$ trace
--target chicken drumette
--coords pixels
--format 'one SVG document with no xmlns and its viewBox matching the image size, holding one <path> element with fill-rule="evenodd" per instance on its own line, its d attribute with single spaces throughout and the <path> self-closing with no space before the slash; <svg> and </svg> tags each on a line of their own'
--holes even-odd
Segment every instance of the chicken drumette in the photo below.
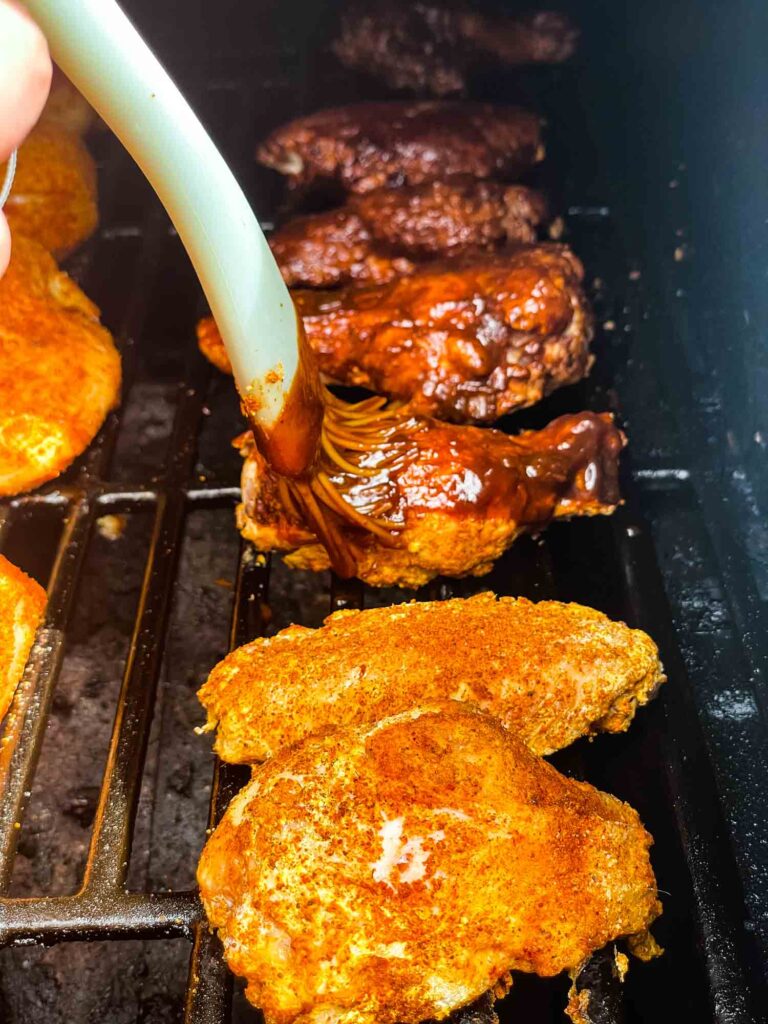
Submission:
<svg viewBox="0 0 768 1024">
<path fill-rule="evenodd" d="M 456 422 L 490 423 L 512 410 L 531 405 L 559 387 L 583 378 L 591 366 L 592 317 L 581 289 L 582 265 L 565 246 L 545 244 L 523 247 L 467 261 L 427 266 L 409 276 L 385 285 L 352 285 L 334 292 L 298 291 L 293 295 L 319 366 L 328 378 L 349 385 L 357 385 L 405 402 L 413 412 Z M 215 324 L 209 319 L 199 324 L 198 335 L 202 351 L 223 370 L 228 366 Z"/>
<path fill-rule="evenodd" d="M 619 502 L 618 457 L 626 440 L 609 415 L 588 412 L 560 417 L 541 431 L 528 431 L 513 437 L 495 430 L 456 426 L 432 420 L 406 420 L 385 442 L 361 453 L 357 463 L 371 475 L 360 476 L 337 470 L 330 482 L 351 508 L 393 526 L 392 537 L 344 522 L 342 528 L 355 558 L 357 575 L 371 585 L 417 587 L 437 576 L 483 575 L 522 532 L 542 529 L 554 518 L 611 513 Z M 286 562 L 293 567 L 320 571 L 329 568 L 329 556 L 254 445 L 250 433 L 240 441 L 245 461 L 242 479 L 243 504 L 238 509 L 238 523 L 244 535 L 261 551 L 287 551 Z"/>
<path fill-rule="evenodd" d="M 321 180 L 333 181 L 350 191 L 362 193 L 378 188 L 414 185 L 465 174 L 478 178 L 514 179 L 544 157 L 539 116 L 519 108 L 469 102 L 388 102 L 358 104 L 324 110 L 295 120 L 275 130 L 258 149 L 258 160 L 288 176 L 291 184 L 305 186 Z"/>
<path fill-rule="evenodd" d="M 454 179 L 395 189 L 382 189 L 348 199 L 344 206 L 325 212 L 296 217 L 274 232 L 269 241 L 287 284 L 291 286 L 330 287 L 354 281 L 381 284 L 415 271 L 419 261 L 435 257 L 448 258 L 500 247 L 504 242 L 531 243 L 537 239 L 537 229 L 547 218 L 547 205 L 541 193 L 526 187 L 459 177 Z"/>
<path fill-rule="evenodd" d="M 592 952 L 623 936 L 645 956 L 654 949 L 646 931 L 661 910 L 648 853 L 651 840 L 633 808 L 589 785 L 563 777 L 491 717 L 462 703 L 448 702 L 304 740 L 255 770 L 250 784 L 236 797 L 203 851 L 197 875 L 209 922 L 218 929 L 230 968 L 247 980 L 247 997 L 264 1012 L 266 1024 L 410 1024 L 442 1018 L 492 988 L 504 989 L 514 969 L 549 976 L 578 968 Z"/>
<path fill-rule="evenodd" d="M 552 601 L 536 603 L 484 593 L 471 598 L 335 612 L 319 630 L 293 625 L 270 638 L 259 638 L 233 652 L 214 668 L 198 695 L 208 712 L 208 728 L 217 728 L 215 750 L 227 762 L 263 761 L 308 735 L 339 726 L 374 721 L 430 701 L 450 699 L 469 701 L 495 716 L 538 754 L 550 754 L 580 737 L 601 731 L 619 732 L 629 727 L 637 706 L 647 703 L 665 677 L 652 638 L 591 608 Z"/>
<path fill-rule="evenodd" d="M 382 79 L 393 88 L 442 96 L 465 89 L 467 75 L 473 68 L 490 62 L 504 65 L 551 64 L 564 61 L 574 53 L 578 32 L 564 15 L 549 10 L 513 15 L 496 15 L 480 12 L 461 2 L 396 2 L 376 0 L 371 2 L 351 4 L 342 17 L 340 34 L 333 44 L 334 51 L 342 63 L 351 68 Z"/>
</svg>

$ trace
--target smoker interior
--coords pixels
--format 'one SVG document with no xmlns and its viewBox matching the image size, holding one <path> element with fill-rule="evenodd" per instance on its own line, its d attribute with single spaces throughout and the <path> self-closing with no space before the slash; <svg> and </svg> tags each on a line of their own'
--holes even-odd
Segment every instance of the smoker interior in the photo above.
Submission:
<svg viewBox="0 0 768 1024">
<path fill-rule="evenodd" d="M 761 669 L 766 656 L 764 543 L 759 513 L 763 477 L 747 434 L 759 432 L 760 365 L 754 325 L 736 312 L 753 280 L 731 295 L 718 256 L 728 252 L 724 230 L 714 243 L 699 215 L 706 180 L 688 154 L 707 156 L 706 174 L 716 175 L 723 160 L 690 125 L 680 90 L 702 89 L 702 103 L 714 95 L 722 69 L 704 81 L 709 47 L 735 59 L 736 19 L 715 32 L 705 4 L 696 20 L 653 3 L 641 11 L 585 3 L 572 6 L 585 38 L 571 66 L 477 79 L 472 96 L 534 104 L 549 118 L 549 157 L 538 177 L 567 216 L 567 238 L 584 262 L 597 315 L 596 367 L 590 379 L 501 424 L 510 430 L 542 425 L 558 413 L 586 408 L 616 411 L 632 442 L 624 467 L 625 506 L 613 517 L 555 525 L 539 539 L 522 539 L 483 580 L 438 581 L 415 596 L 429 600 L 493 589 L 496 593 L 580 601 L 647 630 L 659 643 L 670 681 L 626 734 L 582 742 L 555 758 L 558 767 L 632 802 L 655 838 L 653 857 L 665 910 L 655 931 L 667 954 L 649 965 L 634 964 L 623 987 L 606 980 L 597 1022 L 759 1021 L 765 1019 L 768 951 L 768 826 L 765 813 L 766 737 Z M 194 322 L 205 307 L 193 272 L 156 199 L 113 137 L 97 132 L 90 142 L 100 161 L 101 231 L 69 265 L 123 346 L 126 382 L 123 402 L 85 456 L 50 488 L 0 504 L 0 550 L 50 588 L 47 618 L 26 672 L 15 716 L 0 745 L 0 1019 L 11 1024 L 257 1021 L 220 959 L 219 944 L 203 924 L 194 886 L 194 864 L 205 837 L 244 775 L 214 763 L 209 740 L 191 731 L 203 720 L 194 692 L 228 647 L 295 622 L 316 626 L 331 609 L 392 603 L 412 596 L 284 569 L 279 560 L 255 558 L 233 529 L 240 459 L 228 444 L 241 425 L 233 388 L 195 351 Z M 283 215 L 284 187 L 252 162 L 253 142 L 284 119 L 320 106 L 386 95 L 380 86 L 341 70 L 321 44 L 335 11 L 291 3 L 254 6 L 225 0 L 217 4 L 135 3 L 127 6 L 181 82 L 235 169 L 265 224 Z M 500 1008 L 501 1021 L 561 1021 L 567 983 L 519 976 Z M 728 358 L 716 347 L 725 321 L 734 326 Z M 749 76 L 749 49 L 740 52 L 740 77 Z"/>
</svg>

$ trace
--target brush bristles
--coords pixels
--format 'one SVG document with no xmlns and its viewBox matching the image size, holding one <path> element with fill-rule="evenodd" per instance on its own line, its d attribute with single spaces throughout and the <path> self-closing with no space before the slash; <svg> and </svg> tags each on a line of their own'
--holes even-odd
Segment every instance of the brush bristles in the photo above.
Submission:
<svg viewBox="0 0 768 1024">
<path fill-rule="evenodd" d="M 395 547 L 400 543 L 399 534 L 405 524 L 392 518 L 396 512 L 387 498 L 374 500 L 373 505 L 358 507 L 350 500 L 349 489 L 362 480 L 376 478 L 402 467 L 408 437 L 421 425 L 395 404 L 387 405 L 387 399 L 375 396 L 355 404 L 346 403 L 326 390 L 326 403 L 321 435 L 319 460 L 312 475 L 305 479 L 277 478 L 280 500 L 288 514 L 306 523 L 315 533 L 328 552 L 333 569 L 342 577 L 355 576 L 357 565 L 353 539 L 344 525 L 374 536 L 383 545 Z"/>
</svg>

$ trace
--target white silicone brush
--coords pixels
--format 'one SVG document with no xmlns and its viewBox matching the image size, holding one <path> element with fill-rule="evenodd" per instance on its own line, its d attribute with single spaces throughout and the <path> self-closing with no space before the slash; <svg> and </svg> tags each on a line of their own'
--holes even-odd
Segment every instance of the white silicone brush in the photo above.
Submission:
<svg viewBox="0 0 768 1024">
<path fill-rule="evenodd" d="M 143 171 L 165 206 L 195 267 L 233 365 L 235 380 L 265 453 L 277 470 L 289 476 L 299 475 L 307 469 L 315 455 L 323 409 L 318 384 L 302 378 L 300 364 L 301 329 L 289 294 L 267 242 L 246 198 L 220 153 L 175 85 L 114 0 L 28 0 L 27 7 L 46 34 L 54 59 L 120 139 Z M 300 415 L 295 400 L 298 390 L 304 392 Z M 303 378 L 316 377 L 306 367 Z"/>
</svg>

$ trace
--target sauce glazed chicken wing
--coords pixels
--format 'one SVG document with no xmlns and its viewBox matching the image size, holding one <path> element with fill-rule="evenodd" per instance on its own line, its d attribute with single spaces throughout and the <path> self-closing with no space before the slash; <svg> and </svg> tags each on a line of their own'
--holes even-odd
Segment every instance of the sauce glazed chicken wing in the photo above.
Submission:
<svg viewBox="0 0 768 1024">
<path fill-rule="evenodd" d="M 340 33 L 332 47 L 343 65 L 381 79 L 393 88 L 441 96 L 464 90 L 468 74 L 477 66 L 493 63 L 510 66 L 561 63 L 573 54 L 579 33 L 564 15 L 551 11 L 540 11 L 511 15 L 494 15 L 480 12 L 460 2 L 396 2 L 376 0 L 372 2 L 352 3 L 342 16 Z"/>
<path fill-rule="evenodd" d="M 499 247 L 502 243 L 534 243 L 538 227 L 547 219 L 547 205 L 541 193 L 527 187 L 458 177 L 451 180 L 394 189 L 381 189 L 359 196 L 352 196 L 341 208 L 294 218 L 270 235 L 270 245 L 288 286 L 332 287 L 353 281 L 381 284 L 414 272 L 420 261 L 434 257 L 449 258 Z"/>
<path fill-rule="evenodd" d="M 545 156 L 541 135 L 542 121 L 537 115 L 519 108 L 467 102 L 408 102 L 386 101 L 365 103 L 323 110 L 292 121 L 274 131 L 256 151 L 260 162 L 288 176 L 291 186 L 307 186 L 323 180 L 335 182 L 349 192 L 365 193 L 377 188 L 419 184 L 458 175 L 511 180 L 525 172 Z"/>
<path fill-rule="evenodd" d="M 305 740 L 255 770 L 249 785 L 235 798 L 204 849 L 198 869 L 201 896 L 211 925 L 218 929 L 230 968 L 247 981 L 246 997 L 262 1010 L 267 1024 L 409 1024 L 444 1017 L 490 990 L 508 987 L 512 970 L 549 976 L 577 969 L 593 951 L 623 936 L 645 956 L 652 950 L 647 930 L 661 910 L 648 853 L 651 839 L 633 808 L 587 784 L 563 777 L 491 717 L 464 704 L 449 702 Z"/>
<path fill-rule="evenodd" d="M 467 261 L 427 266 L 387 285 L 351 285 L 333 292 L 297 291 L 292 294 L 320 369 L 329 379 L 348 385 L 360 386 L 406 403 L 412 412 L 455 422 L 491 423 L 508 412 L 533 404 L 557 388 L 578 381 L 588 373 L 593 360 L 588 349 L 593 335 L 593 320 L 581 288 L 582 266 L 566 246 L 550 244 L 524 247 Z M 199 346 L 218 367 L 228 367 L 216 326 L 209 318 L 198 325 Z"/>
<path fill-rule="evenodd" d="M 215 750 L 223 760 L 237 763 L 263 761 L 308 735 L 335 727 L 375 721 L 431 701 L 463 700 L 483 708 L 516 734 L 536 754 L 550 754 L 583 736 L 601 731 L 616 732 L 627 730 L 637 708 L 652 698 L 665 676 L 652 638 L 591 608 L 553 601 L 534 602 L 484 593 L 467 599 L 402 604 L 392 607 L 336 611 L 319 630 L 293 625 L 273 637 L 256 639 L 233 652 L 214 668 L 198 695 L 208 713 L 208 729 L 216 728 Z"/>
<path fill-rule="evenodd" d="M 345 521 L 342 526 L 355 557 L 357 577 L 372 585 L 417 587 L 437 576 L 483 575 L 522 532 L 543 529 L 553 518 L 611 513 L 619 502 L 618 459 L 626 439 L 607 414 L 584 413 L 561 416 L 542 430 L 525 432 L 513 437 L 498 431 L 452 425 L 430 420 L 406 421 L 384 444 L 365 453 L 359 463 L 372 474 L 365 478 L 339 470 L 330 481 L 353 509 L 376 520 L 385 513 L 394 534 L 378 527 L 375 532 Z M 246 459 L 242 477 L 243 504 L 238 508 L 238 523 L 245 538 L 262 551 L 287 551 L 286 563 L 295 568 L 320 571 L 330 568 L 330 557 L 257 449 L 249 433 L 239 443 Z"/>
</svg>

